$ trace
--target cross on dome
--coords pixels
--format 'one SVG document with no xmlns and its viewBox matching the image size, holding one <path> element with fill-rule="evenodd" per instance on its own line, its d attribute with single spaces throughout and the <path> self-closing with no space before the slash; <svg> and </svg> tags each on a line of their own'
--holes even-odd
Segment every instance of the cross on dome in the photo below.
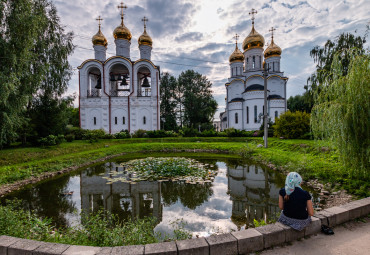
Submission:
<svg viewBox="0 0 370 255">
<path fill-rule="evenodd" d="M 234 35 L 236 36 L 232 37 L 235 39 L 237 45 L 237 40 L 238 40 L 240 36 L 237 34 Z"/>
<path fill-rule="evenodd" d="M 249 15 L 252 15 L 251 21 L 252 19 L 252 24 L 254 24 L 255 16 L 256 13 L 257 15 L 257 9 L 256 11 L 253 7 L 250 13 L 249 11 Z"/>
<path fill-rule="evenodd" d="M 101 21 L 103 21 L 103 20 L 100 15 L 96 20 L 98 21 L 99 29 L 100 31 L 101 25 Z"/>
<path fill-rule="evenodd" d="M 150 21 L 144 16 L 144 18 L 142 20 L 144 24 L 144 30 L 146 27 L 146 22 Z"/>
<path fill-rule="evenodd" d="M 124 9 L 127 9 L 127 6 L 123 4 L 125 3 L 121 2 L 120 5 L 117 6 L 118 9 L 121 9 L 121 21 L 123 25 L 124 13 Z"/>
<path fill-rule="evenodd" d="M 271 36 L 273 40 L 274 31 L 277 30 L 273 27 L 270 27 L 272 28 L 268 31 L 271 32 Z"/>
</svg>

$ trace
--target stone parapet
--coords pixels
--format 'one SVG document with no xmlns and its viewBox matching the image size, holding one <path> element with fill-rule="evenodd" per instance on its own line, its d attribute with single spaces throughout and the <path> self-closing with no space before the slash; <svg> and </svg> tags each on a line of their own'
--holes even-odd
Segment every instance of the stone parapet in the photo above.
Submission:
<svg viewBox="0 0 370 255">
<path fill-rule="evenodd" d="M 192 254 L 196 255 L 223 254 L 246 254 L 289 242 L 318 233 L 321 229 L 322 224 L 328 225 L 332 227 L 354 219 L 359 217 L 366 216 L 370 213 L 370 197 L 363 199 L 351 202 L 345 205 L 329 208 L 319 212 L 312 219 L 311 224 L 301 231 L 297 231 L 280 223 L 271 224 L 253 229 L 248 229 L 227 234 L 208 236 L 210 237 L 185 240 L 173 242 L 167 242 L 143 245 L 112 247 L 99 247 L 68 245 L 35 241 L 6 236 L 0 236 L 0 255 L 13 255 L 17 254 L 28 255 L 96 255 L 116 255 L 120 254 L 137 255 L 153 254 L 154 255 L 165 254 L 183 255 Z"/>
</svg>

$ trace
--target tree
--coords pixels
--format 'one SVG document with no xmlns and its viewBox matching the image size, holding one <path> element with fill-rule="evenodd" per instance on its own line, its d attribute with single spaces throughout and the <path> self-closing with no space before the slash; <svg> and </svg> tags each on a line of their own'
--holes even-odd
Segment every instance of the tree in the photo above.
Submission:
<svg viewBox="0 0 370 255">
<path fill-rule="evenodd" d="M 312 116 L 311 125 L 313 133 L 316 139 L 330 139 L 338 149 L 345 166 L 348 167 L 350 175 L 355 175 L 360 179 L 369 180 L 370 136 L 370 127 L 369 123 L 370 115 L 370 56 L 368 51 L 365 55 L 362 50 L 356 49 L 352 49 L 344 53 L 348 58 L 348 63 L 343 61 L 343 52 L 339 52 L 334 55 L 330 74 L 326 80 L 324 80 L 319 91 L 315 90 L 315 105 L 312 111 Z"/>
<path fill-rule="evenodd" d="M 53 4 L 46 0 L 22 0 L 16 1 L 8 0 L 0 1 L 0 19 L 1 23 L 0 50 L 1 61 L 0 72 L 0 147 L 13 141 L 20 135 L 18 133 L 22 125 L 27 126 L 30 119 L 27 113 L 32 107 L 32 99 L 42 96 L 56 99 L 62 95 L 65 91 L 72 72 L 72 69 L 67 60 L 68 55 L 72 53 L 73 49 L 72 38 L 72 33 L 65 33 Z"/>
<path fill-rule="evenodd" d="M 307 92 L 306 92 L 302 95 L 291 96 L 287 101 L 287 107 L 291 112 L 300 111 L 309 113 L 311 112 L 311 108 L 307 101 L 306 102 Z"/>
<path fill-rule="evenodd" d="M 217 101 L 213 98 L 211 90 L 212 83 L 204 76 L 192 70 L 187 70 L 179 75 L 178 81 L 179 87 L 183 89 L 183 94 L 181 98 L 180 107 L 183 107 L 184 113 L 183 122 L 185 126 L 193 128 L 198 128 L 199 125 L 211 123 L 213 116 L 217 109 Z"/>
<path fill-rule="evenodd" d="M 290 139 L 294 139 L 303 138 L 310 132 L 310 114 L 303 112 L 298 111 L 294 112 L 287 111 L 279 116 L 275 121 L 274 130 L 274 135 L 278 137 L 282 137 Z"/>
<path fill-rule="evenodd" d="M 161 103 L 160 107 L 161 115 L 162 129 L 167 130 L 177 130 L 176 115 L 176 109 L 177 103 L 176 96 L 175 91 L 176 93 L 177 83 L 176 78 L 168 73 L 164 73 L 161 77 L 161 81 L 160 92 Z"/>
</svg>

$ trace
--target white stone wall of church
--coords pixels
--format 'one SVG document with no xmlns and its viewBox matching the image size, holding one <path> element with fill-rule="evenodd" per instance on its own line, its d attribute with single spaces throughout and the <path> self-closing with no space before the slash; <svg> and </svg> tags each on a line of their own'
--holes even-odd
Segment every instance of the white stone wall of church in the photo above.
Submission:
<svg viewBox="0 0 370 255">
<path fill-rule="evenodd" d="M 261 120 L 259 124 L 258 122 L 259 118 L 258 117 L 260 113 L 263 113 L 263 106 L 264 102 L 263 98 L 252 98 L 248 99 L 244 102 L 243 109 L 246 109 L 246 107 L 249 107 L 249 122 L 247 125 L 247 120 L 245 120 L 245 129 L 248 130 L 258 130 L 260 127 L 262 123 L 262 121 Z M 257 106 L 257 122 L 255 122 L 255 106 Z M 257 93 L 261 94 L 260 92 Z"/>
<path fill-rule="evenodd" d="M 259 76 L 253 76 L 249 77 L 246 81 L 246 88 L 251 85 L 258 84 L 263 86 L 264 85 L 264 81 L 262 76 L 261 78 L 262 73 L 257 75 L 261 75 Z"/>
<path fill-rule="evenodd" d="M 270 57 L 266 59 L 265 60 L 265 61 L 267 65 L 268 68 L 269 66 L 269 72 L 271 73 L 275 73 L 280 72 L 280 61 L 281 57 L 277 56 L 273 56 L 275 57 Z"/>
<path fill-rule="evenodd" d="M 230 102 L 232 99 L 237 98 L 242 98 L 242 93 L 243 93 L 245 89 L 244 90 L 244 85 L 243 81 L 240 81 L 239 80 L 232 82 L 228 87 L 227 85 L 227 90 L 228 96 L 227 100 Z"/>
<path fill-rule="evenodd" d="M 284 97 L 284 80 L 281 79 L 277 77 L 273 77 L 269 79 L 268 78 L 268 83 L 267 88 L 270 92 L 270 95 L 279 95 L 282 97 Z"/>
<path fill-rule="evenodd" d="M 103 46 L 99 45 L 94 45 L 95 59 L 100 60 L 98 61 L 104 62 L 106 59 L 106 52 L 107 48 Z"/>
<path fill-rule="evenodd" d="M 139 48 L 140 54 L 140 58 L 142 59 L 146 59 L 151 60 L 151 55 L 152 47 L 148 45 L 140 45 Z"/>
<path fill-rule="evenodd" d="M 245 60 L 245 71 L 249 71 L 260 70 L 262 69 L 263 55 L 263 49 L 259 48 L 254 48 L 244 52 Z M 255 56 L 255 68 L 253 68 L 253 56 Z"/>
<path fill-rule="evenodd" d="M 127 40 L 120 39 L 116 39 L 115 41 L 116 47 L 116 56 L 122 56 L 126 58 L 130 58 L 130 48 L 131 42 Z"/>
<path fill-rule="evenodd" d="M 279 112 L 278 113 L 278 117 L 283 113 L 285 112 L 285 100 L 278 100 L 274 99 L 276 100 L 270 100 L 269 103 L 269 115 L 271 119 L 271 121 L 275 122 L 275 111 Z"/>
<path fill-rule="evenodd" d="M 242 129 L 243 129 L 243 116 L 242 107 L 243 103 L 241 102 L 232 102 L 234 103 L 229 103 L 228 107 L 229 111 L 229 119 L 228 124 L 229 122 L 229 128 Z M 237 124 L 236 121 L 236 115 L 234 114 L 237 114 Z"/>
<path fill-rule="evenodd" d="M 242 76 L 243 72 L 243 62 L 235 62 L 230 64 L 230 77 L 235 77 Z"/>
</svg>

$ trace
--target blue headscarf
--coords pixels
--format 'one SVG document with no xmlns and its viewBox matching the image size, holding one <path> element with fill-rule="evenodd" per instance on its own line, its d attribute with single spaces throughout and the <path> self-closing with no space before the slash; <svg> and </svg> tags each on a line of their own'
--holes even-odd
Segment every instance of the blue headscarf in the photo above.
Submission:
<svg viewBox="0 0 370 255">
<path fill-rule="evenodd" d="M 302 181 L 302 177 L 297 173 L 295 172 L 291 172 L 287 175 L 285 183 L 285 189 L 286 193 L 288 196 L 292 194 L 290 193 L 293 193 L 295 189 L 295 187 L 298 187 L 302 189 L 300 185 Z"/>
</svg>

